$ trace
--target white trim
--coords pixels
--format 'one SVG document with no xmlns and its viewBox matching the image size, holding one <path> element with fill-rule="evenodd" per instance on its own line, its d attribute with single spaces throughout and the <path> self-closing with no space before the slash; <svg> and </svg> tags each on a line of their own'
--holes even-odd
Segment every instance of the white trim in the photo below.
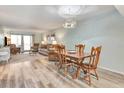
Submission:
<svg viewBox="0 0 124 93">
<path fill-rule="evenodd" d="M 123 75 L 124 75 L 124 72 L 122 72 L 115 70 L 109 68 L 99 66 L 97 67 L 103 69 L 113 72 Z"/>
</svg>

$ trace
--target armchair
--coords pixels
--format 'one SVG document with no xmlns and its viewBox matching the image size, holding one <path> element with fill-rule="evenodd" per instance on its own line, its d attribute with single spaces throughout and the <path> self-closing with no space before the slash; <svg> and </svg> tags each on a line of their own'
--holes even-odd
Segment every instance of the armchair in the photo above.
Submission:
<svg viewBox="0 0 124 93">
<path fill-rule="evenodd" d="M 20 53 L 20 48 L 17 48 L 15 44 L 10 44 L 10 52 L 11 54 L 15 54 Z"/>
<path fill-rule="evenodd" d="M 84 77 L 84 80 L 88 81 L 88 84 L 91 85 L 91 76 L 90 78 L 91 75 L 95 76 L 98 81 L 98 75 L 96 71 L 97 69 L 97 67 L 99 60 L 101 50 L 101 46 L 99 47 L 94 48 L 96 47 L 92 47 L 91 52 L 91 56 L 85 58 L 89 58 L 89 61 L 81 64 L 81 69 L 85 72 L 83 73 L 87 75 Z"/>
<path fill-rule="evenodd" d="M 30 53 L 29 51 L 30 54 L 38 52 L 39 44 L 40 43 L 34 43 L 34 44 L 31 48 Z"/>
</svg>

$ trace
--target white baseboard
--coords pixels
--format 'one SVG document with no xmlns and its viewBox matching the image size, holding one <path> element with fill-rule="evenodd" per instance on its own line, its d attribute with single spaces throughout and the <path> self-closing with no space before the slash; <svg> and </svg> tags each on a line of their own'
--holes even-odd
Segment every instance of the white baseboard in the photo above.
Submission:
<svg viewBox="0 0 124 93">
<path fill-rule="evenodd" d="M 99 66 L 97 67 L 103 69 L 113 72 L 124 75 L 124 72 L 120 72 L 109 68 Z"/>
</svg>

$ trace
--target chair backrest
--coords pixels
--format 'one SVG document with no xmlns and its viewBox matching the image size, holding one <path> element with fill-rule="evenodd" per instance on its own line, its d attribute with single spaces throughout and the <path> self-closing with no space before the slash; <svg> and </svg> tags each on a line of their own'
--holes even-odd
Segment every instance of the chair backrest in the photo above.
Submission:
<svg viewBox="0 0 124 93">
<path fill-rule="evenodd" d="M 10 49 L 16 48 L 16 45 L 14 44 L 10 44 Z"/>
<path fill-rule="evenodd" d="M 59 45 L 57 46 L 58 48 L 58 53 L 59 61 L 61 64 L 65 62 L 65 55 L 66 51 L 65 50 L 65 46 L 63 45 Z"/>
<path fill-rule="evenodd" d="M 33 47 L 34 46 L 35 47 L 39 47 L 39 43 L 34 43 Z"/>
<path fill-rule="evenodd" d="M 98 47 L 94 48 L 96 47 L 92 47 L 91 52 L 92 57 L 90 57 L 90 64 L 89 62 L 90 65 L 88 66 L 91 66 L 95 68 L 97 68 L 97 64 L 98 64 L 101 51 L 102 46 L 101 48 L 101 46 Z"/>
<path fill-rule="evenodd" d="M 80 44 L 76 45 L 75 44 L 75 49 L 77 54 L 79 55 L 83 55 L 85 46 L 86 45 Z"/>
<path fill-rule="evenodd" d="M 60 45 L 59 48 L 59 53 L 64 54 L 65 54 L 65 46 L 64 45 Z"/>
<path fill-rule="evenodd" d="M 17 53 L 17 49 L 15 44 L 10 44 L 10 53 L 12 54 L 16 54 Z"/>
<path fill-rule="evenodd" d="M 54 47 L 54 48 L 57 53 L 59 52 L 60 46 L 59 44 L 56 44 L 52 46 Z"/>
</svg>

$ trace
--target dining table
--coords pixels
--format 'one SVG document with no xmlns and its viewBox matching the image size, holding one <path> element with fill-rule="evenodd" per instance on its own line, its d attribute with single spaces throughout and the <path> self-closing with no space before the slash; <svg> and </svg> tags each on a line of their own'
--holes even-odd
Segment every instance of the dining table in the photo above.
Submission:
<svg viewBox="0 0 124 93">
<path fill-rule="evenodd" d="M 82 65 L 85 58 L 90 58 L 91 56 L 91 54 L 89 53 L 82 53 L 80 54 L 75 51 L 69 50 L 64 53 L 66 54 L 63 54 L 64 56 L 74 64 L 77 65 L 77 70 L 73 76 L 71 77 L 74 79 L 78 78 L 78 77 L 80 74 L 81 65 Z"/>
</svg>

